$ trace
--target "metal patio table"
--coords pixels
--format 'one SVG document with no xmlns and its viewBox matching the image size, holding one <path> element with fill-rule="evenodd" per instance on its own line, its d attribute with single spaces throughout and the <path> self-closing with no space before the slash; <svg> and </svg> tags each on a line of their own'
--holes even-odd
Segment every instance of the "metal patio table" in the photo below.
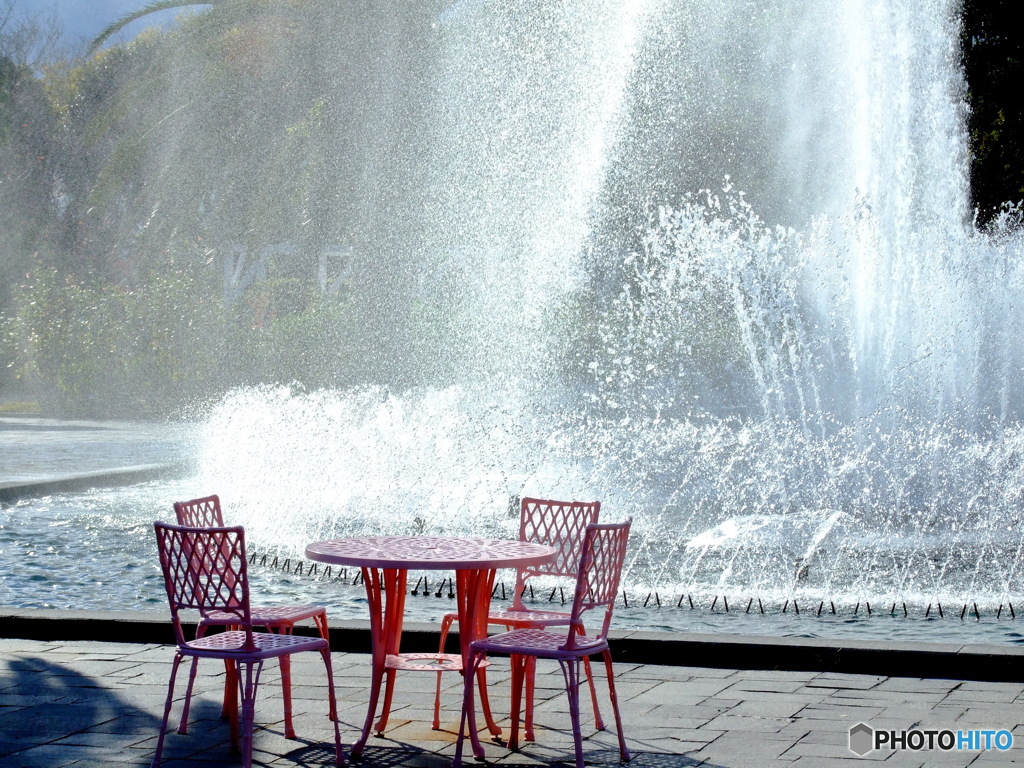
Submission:
<svg viewBox="0 0 1024 768">
<path fill-rule="evenodd" d="M 368 599 L 372 642 L 372 663 L 370 697 L 366 719 L 360 737 L 351 750 L 353 757 L 360 756 L 370 733 L 384 676 L 388 674 L 383 713 L 376 729 L 379 734 L 386 726 L 395 671 L 401 669 L 427 671 L 460 671 L 467 668 L 471 642 L 487 635 L 487 619 L 496 570 L 544 564 L 554 559 L 557 550 L 549 546 L 525 541 L 457 537 L 404 536 L 373 536 L 345 538 L 315 542 L 305 547 L 306 558 L 323 563 L 360 567 Z M 459 618 L 460 654 L 400 654 L 400 646 L 408 570 L 454 570 L 456 599 Z M 489 715 L 489 708 L 485 698 L 482 702 L 492 735 L 501 733 Z M 470 733 L 471 743 L 480 748 L 478 734 Z M 482 699 L 486 696 L 486 686 L 481 676 Z"/>
</svg>

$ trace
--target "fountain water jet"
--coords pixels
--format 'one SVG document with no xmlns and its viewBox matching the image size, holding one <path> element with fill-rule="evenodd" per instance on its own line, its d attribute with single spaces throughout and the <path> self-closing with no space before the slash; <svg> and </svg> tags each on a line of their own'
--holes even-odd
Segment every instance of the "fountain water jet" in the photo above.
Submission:
<svg viewBox="0 0 1024 768">
<path fill-rule="evenodd" d="M 608 516 L 634 516 L 634 545 L 626 579 L 631 588 L 762 597 L 998 604 L 1020 597 L 1024 478 L 1021 377 L 1012 342 L 1021 337 L 1022 236 L 1012 214 L 984 233 L 971 228 L 967 206 L 963 92 L 955 2 L 760 2 L 581 2 L 517 7 L 496 2 L 470 4 L 441 18 L 437 88 L 426 111 L 420 188 L 402 190 L 410 207 L 425 211 L 414 244 L 404 243 L 395 281 L 428 318 L 410 330 L 404 385 L 306 393 L 299 384 L 232 391 L 209 414 L 200 451 L 200 484 L 230 502 L 257 542 L 295 552 L 309 539 L 374 531 L 514 535 L 513 498 L 523 495 L 601 499 Z M 367 289 L 392 277 L 364 268 Z"/>
</svg>

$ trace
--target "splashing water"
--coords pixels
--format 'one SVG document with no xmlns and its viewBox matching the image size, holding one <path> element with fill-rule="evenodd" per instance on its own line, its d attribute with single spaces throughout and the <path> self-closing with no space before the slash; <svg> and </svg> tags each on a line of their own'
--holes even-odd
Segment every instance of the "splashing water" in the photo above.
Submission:
<svg viewBox="0 0 1024 768">
<path fill-rule="evenodd" d="M 415 296 L 444 310 L 444 330 L 417 331 L 414 386 L 307 392 L 299 385 L 269 385 L 231 392 L 209 413 L 199 453 L 201 492 L 217 492 L 258 543 L 296 553 L 309 540 L 371 532 L 515 536 L 517 496 L 602 499 L 604 516 L 635 518 L 627 584 L 666 592 L 1000 603 L 1022 594 L 1024 435 L 1020 423 L 1024 380 L 1014 343 L 1022 337 L 1022 236 L 1016 208 L 982 233 L 971 226 L 967 202 L 963 80 L 958 64 L 956 2 L 926 2 L 573 2 L 516 10 L 496 1 L 456 4 L 444 15 L 443 73 L 427 132 L 427 189 L 408 193 L 429 212 L 422 241 L 403 263 Z"/>
</svg>

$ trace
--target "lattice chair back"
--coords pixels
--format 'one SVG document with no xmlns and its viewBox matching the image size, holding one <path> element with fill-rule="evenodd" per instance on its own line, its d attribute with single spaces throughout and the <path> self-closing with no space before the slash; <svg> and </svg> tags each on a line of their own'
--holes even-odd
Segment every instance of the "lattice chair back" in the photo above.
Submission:
<svg viewBox="0 0 1024 768">
<path fill-rule="evenodd" d="M 524 497 L 521 502 L 519 539 L 554 546 L 557 551 L 556 558 L 549 563 L 518 570 L 512 605 L 514 610 L 522 610 L 522 595 L 528 580 L 537 575 L 576 578 L 585 529 L 588 525 L 597 522 L 601 505 L 599 501 L 587 502 L 572 501 L 568 502 Z"/>
<path fill-rule="evenodd" d="M 604 639 L 608 634 L 625 559 L 630 529 L 632 520 L 628 519 L 621 523 L 607 524 L 592 524 L 587 526 L 583 544 L 566 648 L 573 649 L 576 645 L 578 627 L 582 627 L 582 615 L 587 611 L 603 607 L 604 613 L 601 629 L 596 638 Z"/>
<path fill-rule="evenodd" d="M 224 527 L 224 522 L 218 494 L 186 501 L 173 503 L 178 525 L 193 527 Z"/>
<path fill-rule="evenodd" d="M 251 653 L 255 648 L 253 640 L 244 534 L 243 527 L 188 527 L 156 522 L 155 526 L 159 555 L 177 641 L 180 646 L 186 642 L 182 631 L 179 613 L 182 609 L 194 609 L 204 616 L 213 611 L 221 611 L 237 617 L 236 623 L 246 634 L 244 650 Z"/>
</svg>

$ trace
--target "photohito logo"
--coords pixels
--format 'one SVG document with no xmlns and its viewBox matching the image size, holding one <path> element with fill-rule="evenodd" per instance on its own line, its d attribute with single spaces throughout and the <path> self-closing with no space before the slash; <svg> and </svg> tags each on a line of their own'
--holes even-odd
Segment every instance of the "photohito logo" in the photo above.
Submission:
<svg viewBox="0 0 1024 768">
<path fill-rule="evenodd" d="M 913 729 L 897 731 L 893 730 L 876 730 L 866 723 L 860 722 L 850 728 L 848 745 L 851 752 L 862 757 L 876 750 L 883 749 L 920 751 L 925 750 L 954 751 L 984 751 L 991 750 L 1006 751 L 1013 747 L 1013 734 L 1008 730 L 983 730 L 979 729 L 966 731 Z"/>
</svg>

